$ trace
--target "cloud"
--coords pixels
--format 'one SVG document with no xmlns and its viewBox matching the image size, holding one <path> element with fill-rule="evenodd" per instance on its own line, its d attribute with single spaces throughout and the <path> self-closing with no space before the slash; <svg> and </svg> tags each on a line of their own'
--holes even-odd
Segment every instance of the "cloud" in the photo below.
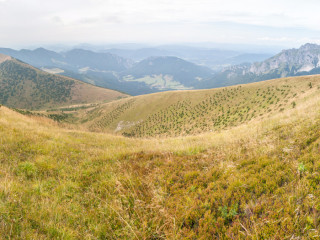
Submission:
<svg viewBox="0 0 320 240">
<path fill-rule="evenodd" d="M 317 39 L 320 29 L 320 16 L 318 12 L 320 5 L 319 0 L 279 0 L 275 1 L 265 0 L 196 0 L 114 0 L 23 0 L 0 0 L 0 30 L 2 34 L 0 45 L 23 42 L 27 44 L 31 42 L 69 42 L 78 41 L 82 42 L 125 41 L 129 42 L 136 41 L 219 41 L 250 42 L 254 41 L 264 43 L 266 42 L 296 44 L 297 39 L 301 39 L 301 33 L 308 39 Z"/>
</svg>

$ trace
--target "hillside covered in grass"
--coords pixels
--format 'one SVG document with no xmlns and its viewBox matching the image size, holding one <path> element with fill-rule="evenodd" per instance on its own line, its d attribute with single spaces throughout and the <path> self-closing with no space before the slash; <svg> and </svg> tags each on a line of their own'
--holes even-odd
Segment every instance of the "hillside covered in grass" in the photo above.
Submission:
<svg viewBox="0 0 320 240">
<path fill-rule="evenodd" d="M 89 129 L 93 131 L 115 133 L 119 133 L 129 137 L 182 136 L 213 131 L 218 131 L 243 124 L 255 120 L 263 119 L 283 111 L 294 108 L 298 105 L 303 102 L 305 98 L 311 95 L 319 93 L 320 80 L 320 76 L 307 76 L 305 77 L 279 79 L 256 83 L 209 90 L 183 91 L 167 92 L 134 97 L 129 98 L 97 106 L 96 108 L 79 112 L 75 115 L 79 120 L 78 122 L 84 125 Z"/>
<path fill-rule="evenodd" d="M 8 56 L 2 55 L 2 58 L 0 55 L 0 104 L 15 108 L 36 109 L 43 109 L 53 107 L 75 104 L 109 101 L 128 96 L 127 95 L 113 90 L 97 87 L 80 81 L 65 77 L 51 74 L 42 71 Z"/>
<path fill-rule="evenodd" d="M 281 111 L 275 107 L 261 118 L 255 118 L 236 126 L 195 136 L 153 139 L 128 138 L 107 134 L 65 129 L 55 122 L 39 116 L 25 116 L 4 107 L 0 107 L 0 236 L 9 239 L 198 239 L 319 239 L 320 187 L 320 91 L 316 86 L 317 78 L 297 79 L 281 82 L 277 87 L 290 97 L 280 99 L 279 103 L 288 101 Z M 137 103 L 133 99 L 122 102 L 124 111 Z M 270 81 L 266 83 L 266 88 L 261 87 L 259 94 L 267 94 L 268 85 L 272 96 Z M 295 107 L 291 105 L 291 94 L 298 94 Z M 253 94 L 259 90 L 252 84 Z M 248 86 L 234 87 L 240 91 Z"/>
</svg>

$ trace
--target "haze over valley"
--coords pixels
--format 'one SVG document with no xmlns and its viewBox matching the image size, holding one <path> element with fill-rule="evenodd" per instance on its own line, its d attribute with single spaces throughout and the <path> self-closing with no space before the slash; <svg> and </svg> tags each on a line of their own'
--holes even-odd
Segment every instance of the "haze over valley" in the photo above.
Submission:
<svg viewBox="0 0 320 240">
<path fill-rule="evenodd" d="M 83 49 L 74 49 L 64 52 L 56 52 L 41 48 L 33 50 L 15 50 L 7 48 L 1 48 L 0 53 L 14 57 L 50 73 L 72 77 L 91 84 L 116 90 L 133 95 L 139 95 L 162 91 L 171 90 L 205 89 L 266 80 L 283 77 L 316 74 L 320 71 L 318 66 L 320 46 L 308 43 L 297 49 L 286 49 L 277 54 L 255 53 L 242 53 L 237 51 L 178 46 L 166 46 L 171 51 L 167 51 L 160 48 L 147 48 L 133 50 L 107 49 L 99 52 Z"/>
</svg>

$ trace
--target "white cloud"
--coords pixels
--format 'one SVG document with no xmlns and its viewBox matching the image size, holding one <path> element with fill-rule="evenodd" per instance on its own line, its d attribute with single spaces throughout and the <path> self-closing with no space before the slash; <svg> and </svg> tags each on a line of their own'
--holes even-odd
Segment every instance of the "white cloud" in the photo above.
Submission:
<svg viewBox="0 0 320 240">
<path fill-rule="evenodd" d="M 319 0 L 258 0 L 174 0 L 54 0 L 0 0 L 0 31 L 3 35 L 0 39 L 0 45 L 4 46 L 11 43 L 20 44 L 59 42 L 104 42 L 119 41 L 123 42 L 142 41 L 205 41 L 264 42 L 268 39 L 275 43 L 279 42 L 295 44 L 302 37 L 298 35 L 302 33 L 309 35 L 304 38 L 317 40 L 316 36 L 320 30 L 320 16 L 318 12 L 320 5 Z"/>
</svg>

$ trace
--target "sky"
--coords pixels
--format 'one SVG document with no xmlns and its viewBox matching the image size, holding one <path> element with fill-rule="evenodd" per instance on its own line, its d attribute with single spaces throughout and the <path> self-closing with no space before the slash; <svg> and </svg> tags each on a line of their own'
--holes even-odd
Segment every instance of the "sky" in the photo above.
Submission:
<svg viewBox="0 0 320 240">
<path fill-rule="evenodd" d="M 308 42 L 320 44 L 320 0 L 194 0 L 0 0 L 0 47 L 8 47 L 19 48 L 31 46 L 41 46 L 53 44 L 66 44 L 75 45 L 83 43 L 95 44 L 124 43 L 169 44 L 176 43 L 209 43 L 240 44 L 270 46 L 297 47 Z"/>
</svg>

